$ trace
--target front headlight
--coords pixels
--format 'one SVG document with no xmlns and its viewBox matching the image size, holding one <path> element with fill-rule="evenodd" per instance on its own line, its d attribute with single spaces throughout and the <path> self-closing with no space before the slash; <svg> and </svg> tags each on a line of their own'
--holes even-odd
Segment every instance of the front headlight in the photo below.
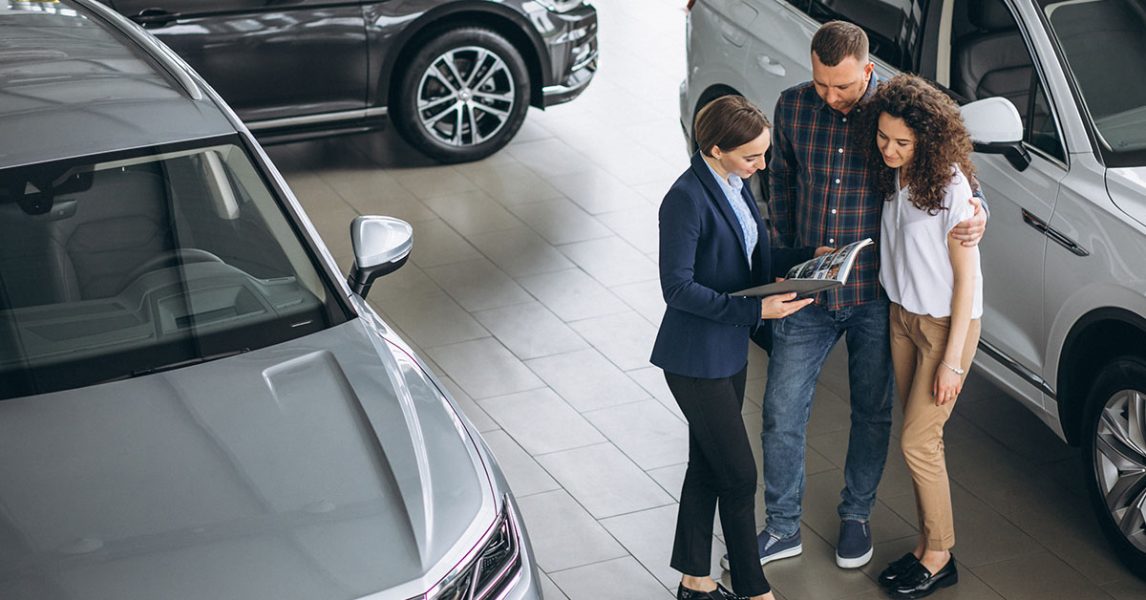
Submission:
<svg viewBox="0 0 1146 600">
<path fill-rule="evenodd" d="M 423 597 L 427 600 L 482 600 L 499 598 L 516 581 L 522 566 L 521 554 L 522 548 L 517 527 L 517 520 L 510 501 L 507 497 L 504 501 L 504 508 L 493 528 L 482 540 L 468 558 Z"/>
<path fill-rule="evenodd" d="M 585 0 L 534 0 L 539 4 L 548 10 L 559 13 L 567 12 L 585 3 Z"/>
</svg>

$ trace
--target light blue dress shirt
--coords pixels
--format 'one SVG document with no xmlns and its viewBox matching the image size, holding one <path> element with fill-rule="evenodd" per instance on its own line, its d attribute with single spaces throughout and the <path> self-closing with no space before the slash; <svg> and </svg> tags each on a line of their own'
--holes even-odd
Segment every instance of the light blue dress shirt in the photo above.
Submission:
<svg viewBox="0 0 1146 600">
<path fill-rule="evenodd" d="M 751 269 L 752 263 L 752 255 L 758 240 L 758 234 L 757 223 L 741 193 L 744 184 L 740 177 L 730 173 L 728 179 L 721 178 L 706 160 L 706 165 L 722 190 L 739 223 L 745 244 L 746 258 Z"/>
</svg>

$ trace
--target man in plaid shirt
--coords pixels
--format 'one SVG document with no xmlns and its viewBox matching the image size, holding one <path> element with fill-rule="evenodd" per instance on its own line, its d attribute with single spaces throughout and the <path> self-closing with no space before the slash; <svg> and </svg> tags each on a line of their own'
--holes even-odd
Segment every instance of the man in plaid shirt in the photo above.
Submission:
<svg viewBox="0 0 1146 600">
<path fill-rule="evenodd" d="M 893 378 L 889 339 L 888 300 L 879 283 L 879 248 L 862 251 L 845 287 L 820 294 L 814 304 L 773 324 L 774 339 L 763 405 L 763 471 L 767 517 L 766 529 L 757 536 L 762 564 L 802 553 L 799 530 L 805 479 L 805 441 L 815 384 L 828 353 L 841 336 L 846 334 L 851 408 L 851 427 L 839 513 L 841 524 L 835 561 L 842 568 L 859 568 L 871 560 L 872 544 L 868 522 L 887 455 L 892 418 Z M 772 159 L 769 179 L 773 242 L 792 247 L 840 246 L 869 237 L 878 242 L 883 199 L 872 191 L 862 155 L 851 138 L 865 101 L 875 92 L 878 78 L 868 55 L 868 38 L 859 26 L 838 21 L 825 24 L 812 39 L 812 81 L 783 91 L 775 110 Z M 968 246 L 977 243 L 985 228 L 986 215 L 979 213 L 952 232 Z"/>
</svg>

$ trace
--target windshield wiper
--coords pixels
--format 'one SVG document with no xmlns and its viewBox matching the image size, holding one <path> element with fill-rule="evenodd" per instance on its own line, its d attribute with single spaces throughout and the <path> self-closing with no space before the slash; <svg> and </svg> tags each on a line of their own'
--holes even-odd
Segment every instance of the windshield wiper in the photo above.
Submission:
<svg viewBox="0 0 1146 600">
<path fill-rule="evenodd" d="M 133 378 L 168 371 L 220 359 L 236 356 L 251 351 L 248 347 L 209 355 L 194 357 L 185 360 L 134 371 L 127 375 L 117 379 Z"/>
</svg>

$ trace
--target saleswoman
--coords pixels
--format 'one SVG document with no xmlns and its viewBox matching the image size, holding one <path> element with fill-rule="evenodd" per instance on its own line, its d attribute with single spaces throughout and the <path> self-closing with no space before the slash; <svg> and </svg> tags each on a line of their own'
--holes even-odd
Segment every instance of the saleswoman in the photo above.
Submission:
<svg viewBox="0 0 1146 600">
<path fill-rule="evenodd" d="M 741 415 L 746 376 L 749 336 L 764 340 L 769 330 L 766 320 L 785 317 L 808 305 L 811 299 L 795 300 L 795 293 L 761 298 L 729 295 L 733 292 L 771 281 L 773 273 L 784 273 L 796 263 L 813 257 L 813 249 L 770 249 L 768 233 L 744 179 L 765 168 L 764 156 L 770 144 L 770 124 L 760 110 L 740 96 L 726 96 L 713 101 L 698 113 L 693 133 L 700 149 L 691 159 L 691 167 L 676 180 L 660 205 L 660 282 L 667 306 L 652 354 L 651 363 L 664 369 L 667 383 L 689 424 L 689 461 L 682 489 L 671 566 L 683 574 L 676 598 L 684 600 L 741 598 L 774 599 L 758 560 L 754 515 L 757 471 Z M 728 553 L 734 594 L 716 583 L 709 575 L 714 513 L 718 505 Z"/>
</svg>

